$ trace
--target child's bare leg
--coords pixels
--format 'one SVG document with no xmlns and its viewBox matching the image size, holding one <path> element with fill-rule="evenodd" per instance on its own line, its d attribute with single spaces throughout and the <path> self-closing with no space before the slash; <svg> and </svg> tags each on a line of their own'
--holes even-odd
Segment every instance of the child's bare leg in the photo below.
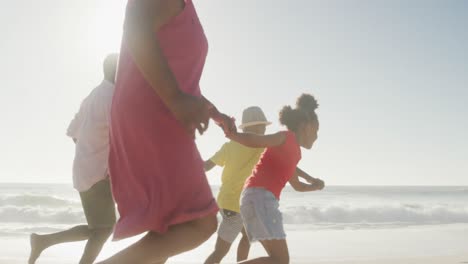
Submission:
<svg viewBox="0 0 468 264">
<path fill-rule="evenodd" d="M 215 249 L 211 255 L 209 256 L 205 262 L 205 264 L 211 264 L 220 263 L 222 259 L 226 256 L 229 251 L 230 247 L 231 247 L 231 243 L 229 243 L 218 237 L 216 242 Z"/>
<path fill-rule="evenodd" d="M 38 235 L 33 233 L 30 237 L 31 251 L 28 263 L 30 264 L 34 264 L 42 252 L 44 250 L 51 246 L 62 243 L 79 241 L 86 240 L 89 238 L 90 233 L 87 225 L 80 225 L 72 228 L 68 230 L 56 233 L 44 235 Z"/>
<path fill-rule="evenodd" d="M 263 257 L 245 261 L 238 263 L 247 264 L 289 264 L 289 254 L 287 245 L 286 240 L 268 240 L 260 241 L 267 252 L 269 256 L 267 257 Z"/>
<path fill-rule="evenodd" d="M 99 264 L 126 264 L 131 263 L 146 264 L 151 264 L 160 262 L 164 263 L 164 261 L 170 257 L 190 250 L 195 248 L 208 239 L 217 229 L 217 220 L 215 215 L 211 215 L 206 217 L 189 222 L 173 226 L 165 233 L 161 234 L 150 232 L 139 241 L 127 248 Z"/>
<path fill-rule="evenodd" d="M 90 264 L 94 263 L 95 260 L 101 251 L 104 244 L 112 233 L 112 228 L 98 228 L 90 230 L 89 240 L 88 238 L 88 240 L 82 257 L 79 263 L 82 264 Z"/>
<path fill-rule="evenodd" d="M 243 229 L 242 232 L 242 237 L 240 241 L 238 246 L 237 257 L 237 262 L 239 262 L 247 259 L 250 249 L 250 243 L 245 231 L 245 229 Z"/>
</svg>

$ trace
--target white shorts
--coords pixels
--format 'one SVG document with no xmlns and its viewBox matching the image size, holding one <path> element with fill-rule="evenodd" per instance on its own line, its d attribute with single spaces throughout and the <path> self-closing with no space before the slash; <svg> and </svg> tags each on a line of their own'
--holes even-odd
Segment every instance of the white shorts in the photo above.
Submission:
<svg viewBox="0 0 468 264">
<path fill-rule="evenodd" d="M 219 227 L 218 232 L 218 236 L 225 241 L 232 244 L 243 228 L 243 222 L 240 213 L 224 209 L 221 209 L 220 212 L 222 217 L 222 221 Z"/>
</svg>

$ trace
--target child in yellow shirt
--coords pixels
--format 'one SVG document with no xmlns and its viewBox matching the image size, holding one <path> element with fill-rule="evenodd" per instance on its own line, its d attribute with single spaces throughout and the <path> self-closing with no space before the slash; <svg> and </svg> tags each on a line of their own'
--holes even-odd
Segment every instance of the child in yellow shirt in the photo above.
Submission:
<svg viewBox="0 0 468 264">
<path fill-rule="evenodd" d="M 238 261 L 247 259 L 250 247 L 249 241 L 243 229 L 243 222 L 240 213 L 240 206 L 239 202 L 241 193 L 246 179 L 250 176 L 253 169 L 264 150 L 263 148 L 250 148 L 238 143 L 233 140 L 224 144 L 220 150 L 211 158 L 205 162 L 205 171 L 211 170 L 216 165 L 224 167 L 222 175 L 222 183 L 217 200 L 222 218 L 218 231 L 218 237 L 214 251 L 208 258 L 205 263 L 211 264 L 220 262 L 225 257 L 238 234 L 242 232 L 242 238 L 238 246 L 237 257 Z M 242 124 L 238 127 L 246 133 L 252 133 L 264 135 L 266 130 L 266 126 L 272 124 L 266 118 L 260 107 L 253 106 L 243 110 Z"/>
</svg>

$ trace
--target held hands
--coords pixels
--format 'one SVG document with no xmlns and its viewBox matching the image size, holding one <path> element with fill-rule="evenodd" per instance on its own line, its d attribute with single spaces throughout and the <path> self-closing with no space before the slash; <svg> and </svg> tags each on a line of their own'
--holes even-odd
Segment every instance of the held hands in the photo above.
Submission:
<svg viewBox="0 0 468 264">
<path fill-rule="evenodd" d="M 200 98 L 190 95 L 184 93 L 180 93 L 171 104 L 170 109 L 175 116 L 183 125 L 191 136 L 195 137 L 195 129 L 202 135 L 208 127 L 210 117 L 222 128 L 226 136 L 236 132 L 235 120 L 227 115 L 218 112 L 214 105 L 204 98 Z"/>
<path fill-rule="evenodd" d="M 175 116 L 177 120 L 179 120 L 191 136 L 195 138 L 195 129 L 202 135 L 208 127 L 209 121 L 209 113 L 210 105 L 202 98 L 198 98 L 194 96 L 186 94 L 182 92 L 177 97 L 169 107 L 171 111 Z"/>
<path fill-rule="evenodd" d="M 217 125 L 222 128 L 225 135 L 227 137 L 232 134 L 237 132 L 236 126 L 235 123 L 235 119 L 217 111 L 217 110 L 213 105 L 210 111 L 210 115 Z"/>
<path fill-rule="evenodd" d="M 228 137 L 233 134 L 237 132 L 237 129 L 235 123 L 235 119 L 224 114 L 220 114 L 220 119 L 214 122 L 218 125 L 223 129 L 223 133 L 224 132 L 226 137 Z"/>
</svg>

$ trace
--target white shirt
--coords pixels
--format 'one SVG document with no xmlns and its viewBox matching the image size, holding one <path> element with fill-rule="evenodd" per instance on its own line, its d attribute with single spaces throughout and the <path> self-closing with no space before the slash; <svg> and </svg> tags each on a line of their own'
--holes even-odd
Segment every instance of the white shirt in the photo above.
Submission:
<svg viewBox="0 0 468 264">
<path fill-rule="evenodd" d="M 108 177 L 109 134 L 109 128 L 110 112 L 114 88 L 114 84 L 105 79 L 100 85 L 93 89 L 91 93 L 84 99 L 80 107 L 79 111 L 71 122 L 67 130 L 67 135 L 76 140 L 75 155 L 73 166 L 73 185 L 79 192 L 83 192 L 89 189 L 96 183 Z"/>
</svg>

